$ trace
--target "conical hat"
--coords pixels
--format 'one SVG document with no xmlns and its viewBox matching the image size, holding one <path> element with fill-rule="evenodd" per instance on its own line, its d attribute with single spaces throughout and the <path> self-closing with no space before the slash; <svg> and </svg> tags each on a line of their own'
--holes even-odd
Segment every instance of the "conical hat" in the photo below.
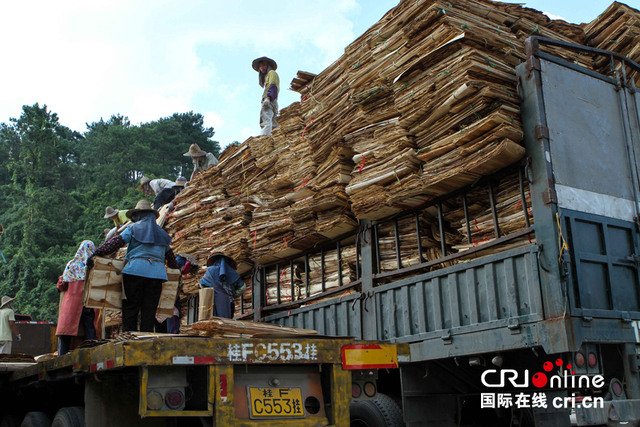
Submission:
<svg viewBox="0 0 640 427">
<path fill-rule="evenodd" d="M 214 260 L 221 257 L 225 258 L 229 263 L 234 270 L 236 269 L 237 265 L 236 261 L 234 259 L 227 255 L 223 253 L 217 252 L 215 252 L 210 255 L 209 256 L 207 260 L 207 267 L 211 266 Z"/>
<path fill-rule="evenodd" d="M 184 156 L 196 157 L 205 156 L 207 153 L 201 150 L 199 146 L 196 144 L 191 144 L 191 145 L 188 152 L 183 154 L 185 155 Z"/>
<path fill-rule="evenodd" d="M 154 209 L 151 205 L 149 201 L 145 200 L 140 200 L 136 205 L 134 209 L 131 209 L 127 211 L 126 215 L 130 220 L 134 213 L 144 211 L 150 211 L 154 213 L 156 217 L 156 220 L 159 216 L 159 212 Z"/>
<path fill-rule="evenodd" d="M 270 65 L 272 70 L 276 70 L 277 68 L 277 63 L 273 60 L 267 57 L 262 57 L 255 59 L 252 63 L 252 67 L 254 70 L 259 72 L 259 64 L 262 60 L 266 62 Z"/>
<path fill-rule="evenodd" d="M 106 209 L 105 216 L 102 218 L 108 219 L 118 214 L 119 210 L 117 209 L 112 208 L 111 206 L 107 206 Z"/>
<path fill-rule="evenodd" d="M 146 177 L 142 177 L 139 185 L 138 190 L 143 190 L 143 186 L 147 183 L 151 181 L 153 179 Z"/>
<path fill-rule="evenodd" d="M 15 300 L 15 298 L 12 298 L 8 296 L 3 296 L 1 300 L 0 307 L 0 309 L 11 303 L 11 302 Z"/>
</svg>

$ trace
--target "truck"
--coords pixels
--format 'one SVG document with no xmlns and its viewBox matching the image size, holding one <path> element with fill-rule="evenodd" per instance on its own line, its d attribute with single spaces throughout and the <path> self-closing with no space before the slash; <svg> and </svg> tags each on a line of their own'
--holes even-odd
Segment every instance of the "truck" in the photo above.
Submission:
<svg viewBox="0 0 640 427">
<path fill-rule="evenodd" d="M 354 343 L 353 339 L 304 335 L 292 337 L 272 336 L 227 339 L 195 336 L 164 336 L 152 335 L 75 350 L 65 355 L 36 363 L 0 363 L 0 426 L 44 427 L 55 426 L 73 427 L 158 426 L 348 426 L 352 387 L 361 387 L 361 399 L 372 399 L 376 394 L 377 370 L 397 368 L 399 359 L 408 357 L 408 346 L 367 342 Z"/>
<path fill-rule="evenodd" d="M 640 253 L 639 218 L 640 95 L 626 70 L 640 71 L 640 65 L 614 52 L 533 36 L 526 40 L 526 61 L 516 68 L 526 156 L 522 162 L 444 196 L 436 197 L 416 208 L 376 221 L 361 220 L 357 231 L 285 259 L 255 267 L 252 308 L 242 317 L 287 326 L 315 329 L 323 334 L 409 345 L 409 357 L 399 361 L 399 370 L 381 371 L 378 380 L 377 412 L 369 403 L 355 402 L 351 405 L 351 426 L 503 426 L 636 425 L 640 420 L 640 332 Z M 326 291 L 324 274 L 320 295 L 281 302 L 281 268 L 297 263 L 306 274 L 314 268 L 324 269 L 324 255 L 336 249 L 340 260 L 341 244 L 357 241 L 357 280 Z M 482 244 L 469 240 L 469 250 L 447 254 L 445 214 L 453 199 L 461 200 L 466 230 L 476 226 L 469 217 L 468 194 L 483 187 L 491 208 L 495 238 Z M 398 237 L 398 222 L 415 218 L 416 232 L 420 242 L 420 213 L 428 210 L 436 217 L 442 257 L 427 262 L 418 243 L 420 263 L 402 266 L 400 255 L 403 243 Z M 501 230 L 495 198 L 495 183 L 507 175 L 515 179 L 526 226 L 514 232 Z M 607 76 L 546 53 L 543 46 L 554 46 L 588 55 L 604 56 L 613 64 Z M 380 229 L 385 225 L 395 229 L 396 270 L 380 269 Z M 266 305 L 268 275 L 277 279 L 277 304 Z M 321 255 L 321 267 L 309 265 L 309 256 Z M 402 413 L 400 420 L 385 416 L 385 411 Z"/>
</svg>

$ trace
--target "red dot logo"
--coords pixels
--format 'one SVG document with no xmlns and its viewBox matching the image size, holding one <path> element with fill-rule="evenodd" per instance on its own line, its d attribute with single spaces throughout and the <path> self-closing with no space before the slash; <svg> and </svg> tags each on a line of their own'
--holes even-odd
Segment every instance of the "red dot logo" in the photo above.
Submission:
<svg viewBox="0 0 640 427">
<path fill-rule="evenodd" d="M 556 366 L 560 367 L 561 365 L 562 367 L 563 363 L 562 359 L 557 359 L 555 363 L 556 363 Z"/>
<path fill-rule="evenodd" d="M 571 373 L 573 375 L 575 375 L 575 370 L 572 370 Z"/>
<path fill-rule="evenodd" d="M 540 388 L 544 387 L 547 383 L 548 380 L 546 374 L 542 373 L 543 372 L 539 372 L 535 374 L 534 374 L 532 378 L 532 383 L 535 387 Z"/>
<path fill-rule="evenodd" d="M 553 364 L 551 362 L 547 361 L 543 364 L 543 369 L 547 372 L 551 371 L 553 368 Z"/>
<path fill-rule="evenodd" d="M 572 365 L 571 364 L 567 364 L 566 367 L 569 371 L 570 370 L 572 369 Z"/>
</svg>

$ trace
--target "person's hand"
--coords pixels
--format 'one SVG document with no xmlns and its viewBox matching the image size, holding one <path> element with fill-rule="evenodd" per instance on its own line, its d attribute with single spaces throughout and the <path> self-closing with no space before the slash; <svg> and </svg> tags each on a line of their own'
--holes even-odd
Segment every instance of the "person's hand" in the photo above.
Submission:
<svg viewBox="0 0 640 427">
<path fill-rule="evenodd" d="M 91 255 L 87 260 L 86 265 L 88 270 L 94 267 L 94 259 L 93 261 L 94 255 Z"/>
<path fill-rule="evenodd" d="M 16 341 L 21 341 L 21 334 L 18 334 L 16 337 Z"/>
<path fill-rule="evenodd" d="M 268 97 L 262 102 L 262 106 L 265 110 L 266 109 L 270 107 L 270 101 Z"/>
</svg>

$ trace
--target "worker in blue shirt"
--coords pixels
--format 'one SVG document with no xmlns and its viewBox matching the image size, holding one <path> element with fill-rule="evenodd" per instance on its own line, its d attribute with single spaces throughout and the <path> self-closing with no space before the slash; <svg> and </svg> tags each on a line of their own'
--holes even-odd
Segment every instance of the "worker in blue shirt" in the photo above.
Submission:
<svg viewBox="0 0 640 427">
<path fill-rule="evenodd" d="M 233 318 L 235 308 L 233 300 L 243 292 L 246 286 L 239 274 L 235 271 L 236 263 L 231 257 L 221 253 L 212 253 L 207 260 L 207 271 L 204 276 L 200 281 L 201 287 L 209 287 L 214 289 L 214 298 L 213 317 Z"/>
<path fill-rule="evenodd" d="M 104 256 L 115 252 L 121 247 L 127 245 L 123 275 L 122 323 L 124 331 L 137 331 L 138 314 L 140 313 L 140 331 L 147 332 L 154 332 L 155 315 L 162 291 L 162 283 L 168 280 L 165 265 L 165 260 L 170 268 L 178 268 L 175 256 L 170 246 L 171 238 L 156 222 L 159 213 L 153 209 L 148 201 L 142 200 L 137 203 L 135 208 L 128 211 L 127 215 L 134 223 L 121 234 L 102 244 L 94 253 L 98 256 Z"/>
</svg>

